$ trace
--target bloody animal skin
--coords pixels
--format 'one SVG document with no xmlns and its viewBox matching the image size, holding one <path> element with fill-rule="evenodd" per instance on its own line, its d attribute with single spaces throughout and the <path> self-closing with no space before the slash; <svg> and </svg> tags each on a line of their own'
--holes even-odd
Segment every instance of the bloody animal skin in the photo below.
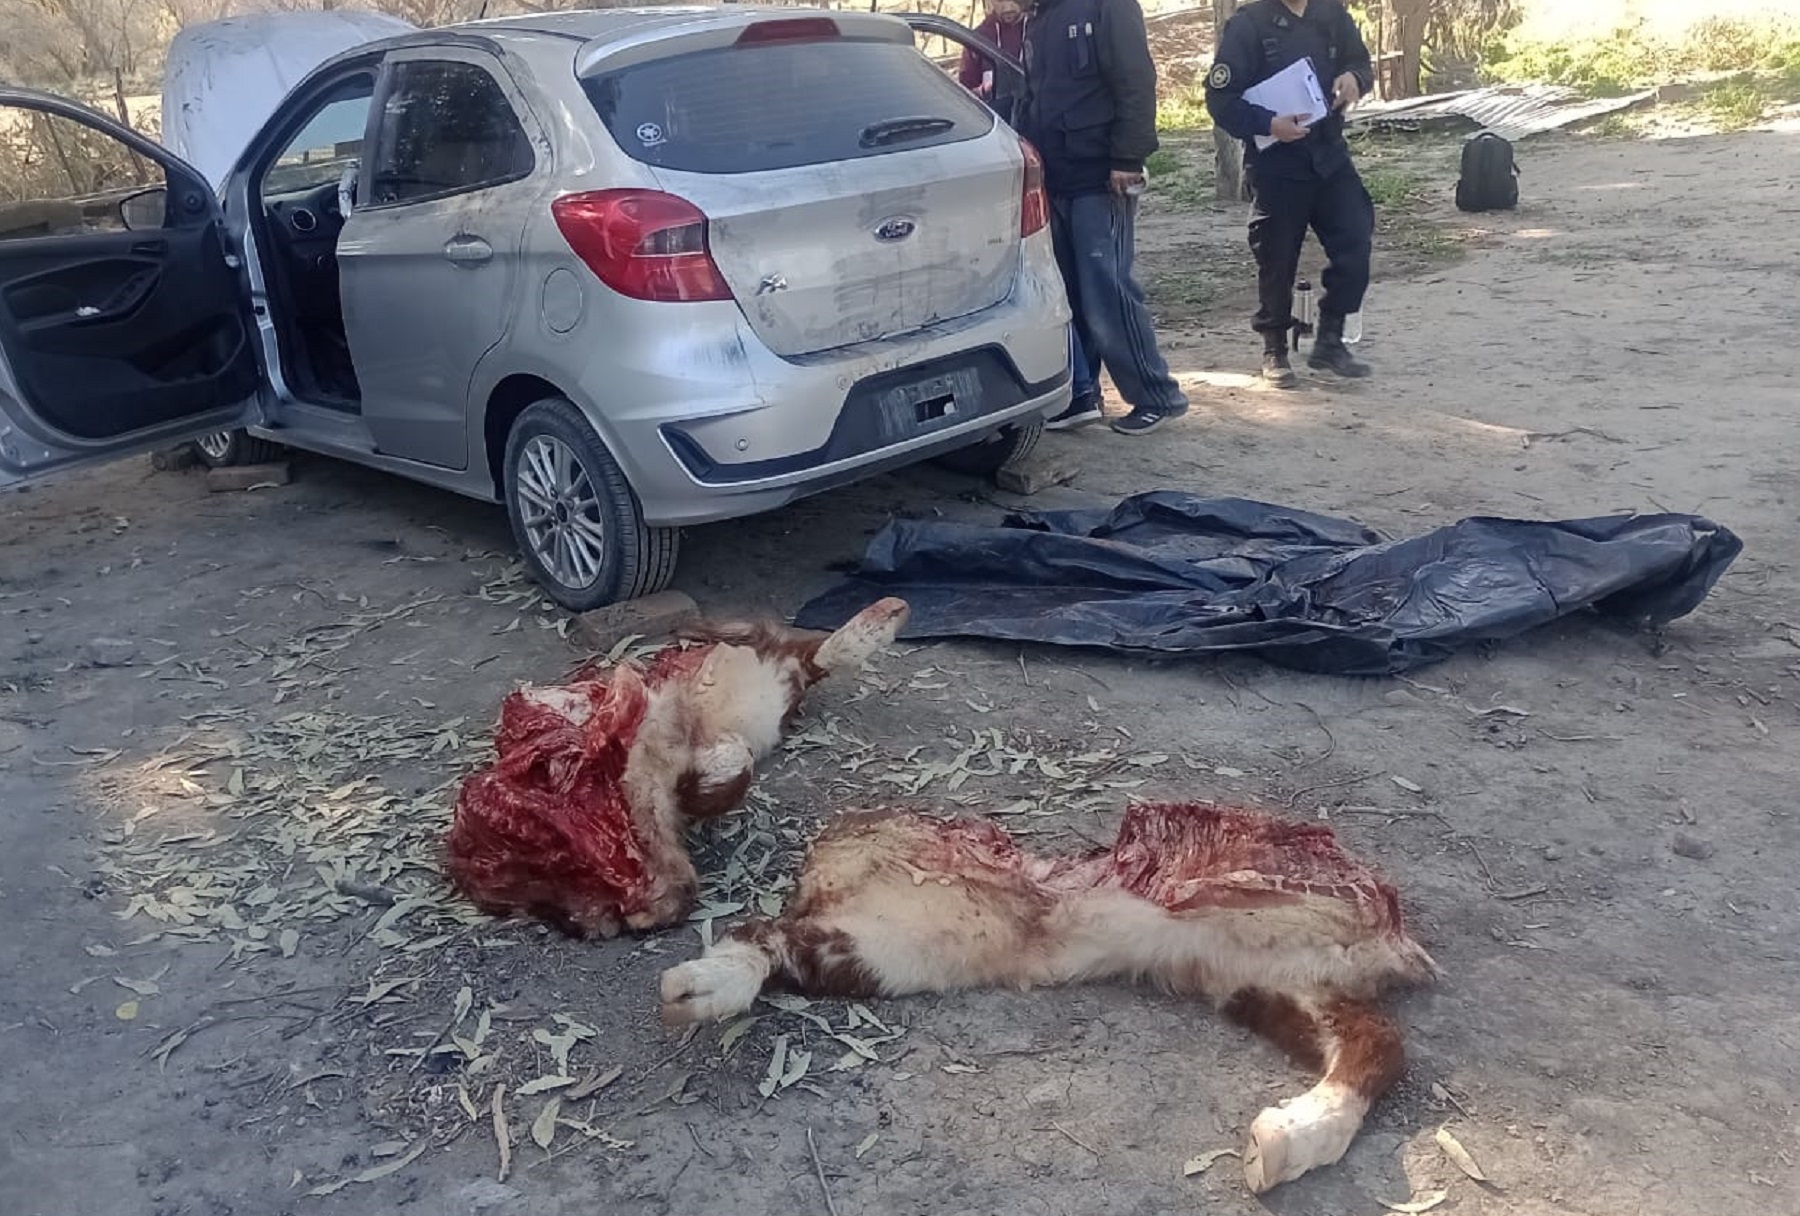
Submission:
<svg viewBox="0 0 1800 1216">
<path fill-rule="evenodd" d="M 664 1019 L 676 1024 L 742 1013 L 768 988 L 821 996 L 884 997 L 979 986 L 1033 987 L 1112 977 L 1147 979 L 1173 992 L 1206 999 L 1322 1076 L 1312 1090 L 1261 1112 L 1243 1157 L 1247 1183 L 1258 1193 L 1343 1156 L 1373 1101 L 1395 1083 L 1405 1063 L 1398 1028 L 1375 1002 L 1389 988 L 1434 979 L 1436 964 L 1407 933 L 1394 889 L 1340 849 L 1329 829 L 1234 808 L 1191 803 L 1132 806 L 1111 848 L 1068 857 L 1044 857 L 1021 851 L 1002 828 L 983 820 L 946 820 L 892 808 L 835 815 L 812 845 L 783 915 L 737 925 L 696 960 L 664 972 L 662 988 Z"/>
<path fill-rule="evenodd" d="M 447 842 L 447 871 L 454 885 L 482 910 L 500 916 L 522 914 L 540 919 L 575 937 L 605 936 L 675 924 L 691 909 L 698 881 L 681 836 L 687 824 L 725 814 L 743 802 L 758 762 L 773 750 L 808 689 L 833 671 L 858 668 L 892 640 L 907 619 L 904 602 L 884 599 L 830 635 L 765 623 L 696 626 L 686 637 L 698 645 L 663 650 L 647 664 L 624 663 L 612 670 L 588 668 L 565 686 L 520 688 L 504 700 L 496 735 L 496 760 L 463 783 Z"/>
</svg>

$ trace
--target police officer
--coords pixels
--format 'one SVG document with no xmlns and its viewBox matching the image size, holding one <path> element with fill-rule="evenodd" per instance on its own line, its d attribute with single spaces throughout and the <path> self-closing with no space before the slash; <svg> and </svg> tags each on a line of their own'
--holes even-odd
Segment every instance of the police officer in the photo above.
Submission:
<svg viewBox="0 0 1800 1216">
<path fill-rule="evenodd" d="M 1158 349 L 1151 315 L 1132 270 L 1137 196 L 1145 184 L 1144 161 L 1156 148 L 1156 74 L 1139 0 L 1033 0 L 1025 34 L 1026 83 L 1014 124 L 1042 155 L 1056 253 L 1074 314 L 1075 397 L 1068 411 L 1047 423 L 1054 430 L 1100 421 L 1102 414 L 1097 378 L 1102 363 L 1132 410 L 1112 422 L 1113 430 L 1130 435 L 1146 434 L 1190 407 Z"/>
<path fill-rule="evenodd" d="M 1259 305 L 1252 327 L 1264 335 L 1263 377 L 1284 388 L 1296 382 L 1287 356 L 1295 279 L 1307 228 L 1315 231 L 1328 258 L 1309 366 L 1348 377 L 1367 376 L 1369 367 L 1353 358 L 1343 341 L 1344 318 L 1360 311 L 1369 280 L 1374 205 L 1354 166 L 1343 132 L 1345 110 L 1373 87 L 1372 60 L 1353 19 L 1338 0 L 1252 0 L 1226 22 L 1206 83 L 1208 109 L 1219 127 L 1245 143 L 1245 170 L 1252 198 L 1248 240 L 1259 269 Z M 1309 59 L 1330 107 L 1329 115 L 1308 126 L 1303 116 L 1279 115 L 1245 100 L 1244 92 L 1303 59 Z M 1258 152 L 1255 136 L 1272 136 L 1277 142 Z"/>
</svg>

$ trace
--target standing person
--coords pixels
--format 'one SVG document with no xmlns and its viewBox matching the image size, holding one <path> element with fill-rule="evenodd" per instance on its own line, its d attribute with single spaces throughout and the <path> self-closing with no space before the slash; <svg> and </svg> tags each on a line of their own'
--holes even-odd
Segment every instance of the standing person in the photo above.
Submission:
<svg viewBox="0 0 1800 1216">
<path fill-rule="evenodd" d="M 961 56 L 958 75 L 960 83 L 987 103 L 1006 122 L 1012 121 L 1018 83 L 1012 73 L 1001 70 L 985 56 L 972 48 L 965 48 Z M 1024 58 L 1025 11 L 1020 0 L 984 0 L 985 19 L 974 31 L 1018 62 Z"/>
<path fill-rule="evenodd" d="M 1328 258 L 1309 366 L 1347 377 L 1366 377 L 1370 368 L 1355 359 L 1343 341 L 1345 317 L 1360 311 L 1369 281 L 1374 205 L 1353 163 L 1343 132 L 1345 110 L 1373 87 L 1372 60 L 1353 18 L 1337 0 L 1254 0 L 1237 11 L 1225 25 L 1206 84 L 1208 110 L 1221 129 L 1245 142 L 1245 171 L 1252 198 L 1248 240 L 1258 266 L 1259 307 L 1251 324 L 1264 338 L 1262 374 L 1272 384 L 1287 388 L 1296 382 L 1288 357 L 1295 276 L 1308 227 L 1316 233 Z M 1244 91 L 1303 59 L 1309 59 L 1331 106 L 1328 116 L 1310 126 L 1245 101 Z M 1255 136 L 1272 136 L 1277 142 L 1258 152 Z"/>
<path fill-rule="evenodd" d="M 1116 432 L 1141 435 L 1186 412 L 1189 404 L 1158 350 L 1152 319 L 1132 270 L 1137 195 L 1145 186 L 1144 161 L 1155 149 L 1156 74 L 1139 0 L 1035 0 L 1025 31 L 1026 84 L 1015 125 L 1042 156 L 1056 252 L 1074 314 L 1075 398 L 1068 410 L 1047 424 L 1053 429 L 1070 429 L 1103 419 L 1096 374 L 1103 364 L 1132 410 L 1111 423 Z"/>
</svg>

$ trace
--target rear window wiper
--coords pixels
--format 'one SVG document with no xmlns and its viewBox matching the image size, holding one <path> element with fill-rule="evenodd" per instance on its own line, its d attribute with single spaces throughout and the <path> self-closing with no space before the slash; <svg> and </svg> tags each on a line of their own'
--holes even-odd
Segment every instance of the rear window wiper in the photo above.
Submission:
<svg viewBox="0 0 1800 1216">
<path fill-rule="evenodd" d="M 930 136 L 954 129 L 958 123 L 952 119 L 928 116 L 894 118 L 876 122 L 864 127 L 860 134 L 859 143 L 862 148 L 873 148 Z"/>
</svg>

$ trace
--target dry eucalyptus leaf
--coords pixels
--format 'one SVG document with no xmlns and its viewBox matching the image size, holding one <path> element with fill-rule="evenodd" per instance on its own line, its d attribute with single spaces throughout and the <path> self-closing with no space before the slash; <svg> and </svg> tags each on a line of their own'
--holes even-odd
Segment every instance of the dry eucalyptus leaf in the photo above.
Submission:
<svg viewBox="0 0 1800 1216">
<path fill-rule="evenodd" d="M 285 959 L 293 957 L 297 949 L 299 941 L 299 933 L 291 928 L 281 930 L 278 940 L 280 952 Z"/>
<path fill-rule="evenodd" d="M 603 1090 L 618 1080 L 623 1072 L 623 1067 L 616 1065 L 611 1068 L 594 1074 L 570 1091 L 567 1096 L 568 1101 L 579 1101 Z"/>
<path fill-rule="evenodd" d="M 752 1016 L 745 1016 L 732 1023 L 723 1033 L 720 1040 L 720 1049 L 722 1053 L 728 1053 L 745 1034 L 756 1025 L 760 1018 Z"/>
<path fill-rule="evenodd" d="M 548 1075 L 539 1077 L 520 1086 L 516 1092 L 519 1096 L 531 1096 L 557 1089 L 573 1086 L 577 1083 L 576 1078 L 566 1075 Z"/>
<path fill-rule="evenodd" d="M 858 1143 L 853 1150 L 854 1158 L 860 1160 L 878 1141 L 881 1135 L 877 1132 L 872 1132 Z"/>
<path fill-rule="evenodd" d="M 554 1140 L 556 1124 L 561 1109 L 562 1101 L 560 1097 L 553 1096 L 545 1104 L 531 1126 L 531 1135 L 534 1142 L 542 1149 L 549 1151 Z"/>
<path fill-rule="evenodd" d="M 1414 1200 L 1402 1203 L 1395 1203 L 1377 1200 L 1383 1207 L 1391 1211 L 1412 1216 L 1429 1211 L 1444 1203 L 1448 1193 L 1442 1189 L 1423 1193 Z"/>
<path fill-rule="evenodd" d="M 157 995 L 160 991 L 158 984 L 152 980 L 135 980 L 115 976 L 112 981 L 120 987 L 132 992 L 139 996 L 148 996 Z"/>
<path fill-rule="evenodd" d="M 1435 1134 L 1436 1141 L 1445 1154 L 1457 1168 L 1474 1181 L 1487 1182 L 1487 1177 L 1473 1157 L 1446 1127 L 1440 1127 Z"/>
<path fill-rule="evenodd" d="M 422 1139 L 414 1148 L 403 1156 L 366 1169 L 355 1175 L 313 1188 L 306 1193 L 312 1196 L 330 1195 L 349 1185 L 372 1182 L 393 1174 L 406 1167 L 423 1154 L 429 1146 L 429 1139 Z"/>
<path fill-rule="evenodd" d="M 771 1057 L 764 1079 L 758 1086 L 758 1092 L 764 1099 L 771 1098 L 780 1085 L 786 1070 L 788 1035 L 778 1035 L 773 1045 Z"/>
<path fill-rule="evenodd" d="M 1405 791 L 1416 794 L 1423 792 L 1423 787 L 1417 783 L 1401 776 L 1395 775 L 1390 778 L 1394 784 Z"/>
<path fill-rule="evenodd" d="M 512 1152 L 511 1131 L 503 1108 L 506 1086 L 503 1082 L 496 1085 L 492 1095 L 491 1112 L 493 1130 L 499 1154 L 499 1166 L 497 1181 L 504 1182 L 510 1173 Z"/>
<path fill-rule="evenodd" d="M 1199 1154 L 1185 1162 L 1182 1171 L 1184 1177 L 1191 1177 L 1206 1172 L 1221 1158 L 1239 1156 L 1239 1150 L 1226 1148 L 1211 1150 Z"/>
</svg>

